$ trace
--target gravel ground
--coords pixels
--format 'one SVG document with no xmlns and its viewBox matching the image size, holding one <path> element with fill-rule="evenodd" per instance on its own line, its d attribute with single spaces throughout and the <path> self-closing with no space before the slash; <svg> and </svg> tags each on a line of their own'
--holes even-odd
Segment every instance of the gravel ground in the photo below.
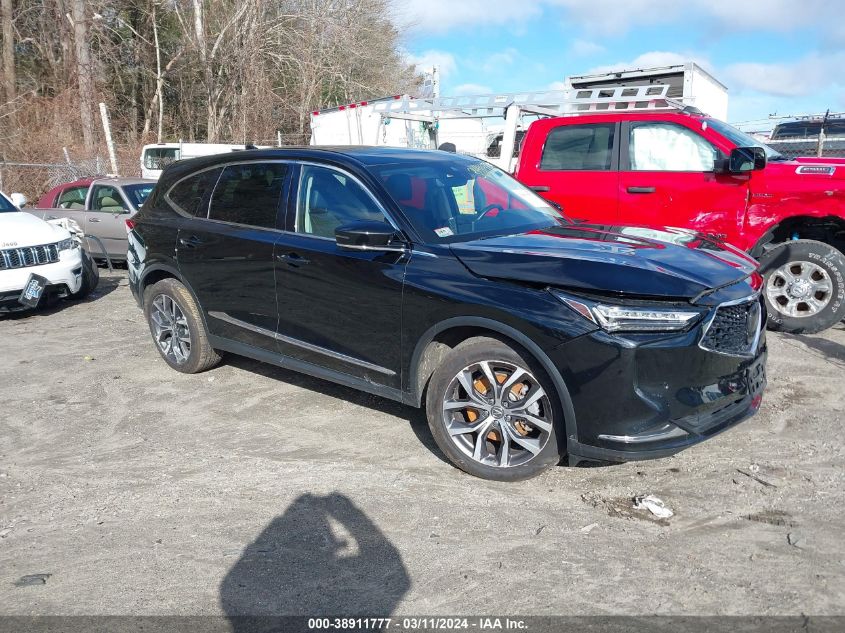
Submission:
<svg viewBox="0 0 845 633">
<path fill-rule="evenodd" d="M 819 336 L 770 335 L 769 387 L 760 414 L 738 427 L 673 458 L 603 467 L 555 468 L 536 479 L 516 484 L 486 483 L 448 466 L 433 444 L 421 411 L 301 375 L 233 356 L 207 374 L 188 376 L 171 371 L 159 357 L 122 274 L 104 274 L 96 297 L 36 314 L 0 318 L 0 614 L 383 614 L 604 614 L 845 615 L 845 541 L 842 401 L 845 333 L 842 325 Z M 657 494 L 676 514 L 666 521 L 632 508 L 632 496 Z"/>
</svg>

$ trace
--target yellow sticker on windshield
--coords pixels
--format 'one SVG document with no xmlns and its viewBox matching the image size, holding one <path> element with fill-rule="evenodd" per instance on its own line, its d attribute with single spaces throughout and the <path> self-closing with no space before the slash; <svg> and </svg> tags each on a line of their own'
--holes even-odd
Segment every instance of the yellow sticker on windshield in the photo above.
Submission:
<svg viewBox="0 0 845 633">
<path fill-rule="evenodd" d="M 454 187 L 451 188 L 460 214 L 468 214 L 472 215 L 476 214 L 473 187 L 473 181 L 468 181 L 465 185 Z"/>
</svg>

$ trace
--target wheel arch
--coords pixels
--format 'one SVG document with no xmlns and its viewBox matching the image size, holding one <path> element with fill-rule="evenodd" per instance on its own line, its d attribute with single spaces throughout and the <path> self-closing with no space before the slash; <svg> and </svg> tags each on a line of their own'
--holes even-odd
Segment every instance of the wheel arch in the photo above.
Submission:
<svg viewBox="0 0 845 633">
<path fill-rule="evenodd" d="M 172 278 L 184 285 L 192 297 L 197 306 L 207 332 L 209 332 L 206 314 L 192 286 L 186 281 L 175 267 L 164 263 L 159 263 L 148 267 L 141 276 L 138 285 L 139 300 L 143 309 L 143 298 L 146 288 L 165 279 Z"/>
<path fill-rule="evenodd" d="M 544 351 L 527 335 L 511 326 L 485 317 L 467 316 L 447 319 L 429 328 L 420 338 L 415 347 L 410 360 L 409 377 L 410 404 L 417 407 L 421 406 L 423 394 L 435 370 L 444 356 L 456 346 L 467 339 L 482 336 L 488 336 L 523 347 L 544 369 L 554 384 L 563 412 L 567 440 L 577 441 L 577 427 L 573 403 L 568 389 L 558 369 Z"/>
<path fill-rule="evenodd" d="M 806 215 L 794 215 L 782 219 L 767 229 L 751 249 L 749 253 L 752 257 L 759 258 L 766 253 L 767 248 L 794 239 L 805 239 L 818 241 L 835 247 L 841 250 L 845 247 L 845 218 L 835 215 L 818 216 Z"/>
</svg>

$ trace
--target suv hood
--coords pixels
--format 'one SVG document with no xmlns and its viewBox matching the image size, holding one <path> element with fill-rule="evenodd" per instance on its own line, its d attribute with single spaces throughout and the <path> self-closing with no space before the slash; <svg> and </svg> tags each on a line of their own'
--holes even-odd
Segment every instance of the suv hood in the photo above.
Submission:
<svg viewBox="0 0 845 633">
<path fill-rule="evenodd" d="M 60 227 L 52 225 L 36 216 L 23 212 L 1 212 L 0 217 L 0 250 L 12 248 L 42 245 L 56 242 L 69 237 L 69 233 Z"/>
<path fill-rule="evenodd" d="M 690 299 L 705 291 L 740 281 L 757 270 L 757 262 L 738 249 L 691 231 L 673 228 L 658 229 L 629 226 L 603 226 L 578 224 L 573 226 L 557 227 L 515 235 L 482 239 L 450 245 L 452 252 L 470 271 L 479 276 L 534 283 L 598 293 L 617 293 L 631 296 Z"/>
</svg>

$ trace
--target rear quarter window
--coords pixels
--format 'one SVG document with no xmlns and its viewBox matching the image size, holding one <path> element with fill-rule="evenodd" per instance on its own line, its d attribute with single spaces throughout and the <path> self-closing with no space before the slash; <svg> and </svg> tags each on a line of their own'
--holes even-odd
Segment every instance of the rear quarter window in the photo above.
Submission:
<svg viewBox="0 0 845 633">
<path fill-rule="evenodd" d="M 207 205 L 204 204 L 222 172 L 222 168 L 216 168 L 200 172 L 182 179 L 173 186 L 166 195 L 166 199 L 175 210 L 187 215 L 203 217 L 207 216 Z"/>
</svg>

